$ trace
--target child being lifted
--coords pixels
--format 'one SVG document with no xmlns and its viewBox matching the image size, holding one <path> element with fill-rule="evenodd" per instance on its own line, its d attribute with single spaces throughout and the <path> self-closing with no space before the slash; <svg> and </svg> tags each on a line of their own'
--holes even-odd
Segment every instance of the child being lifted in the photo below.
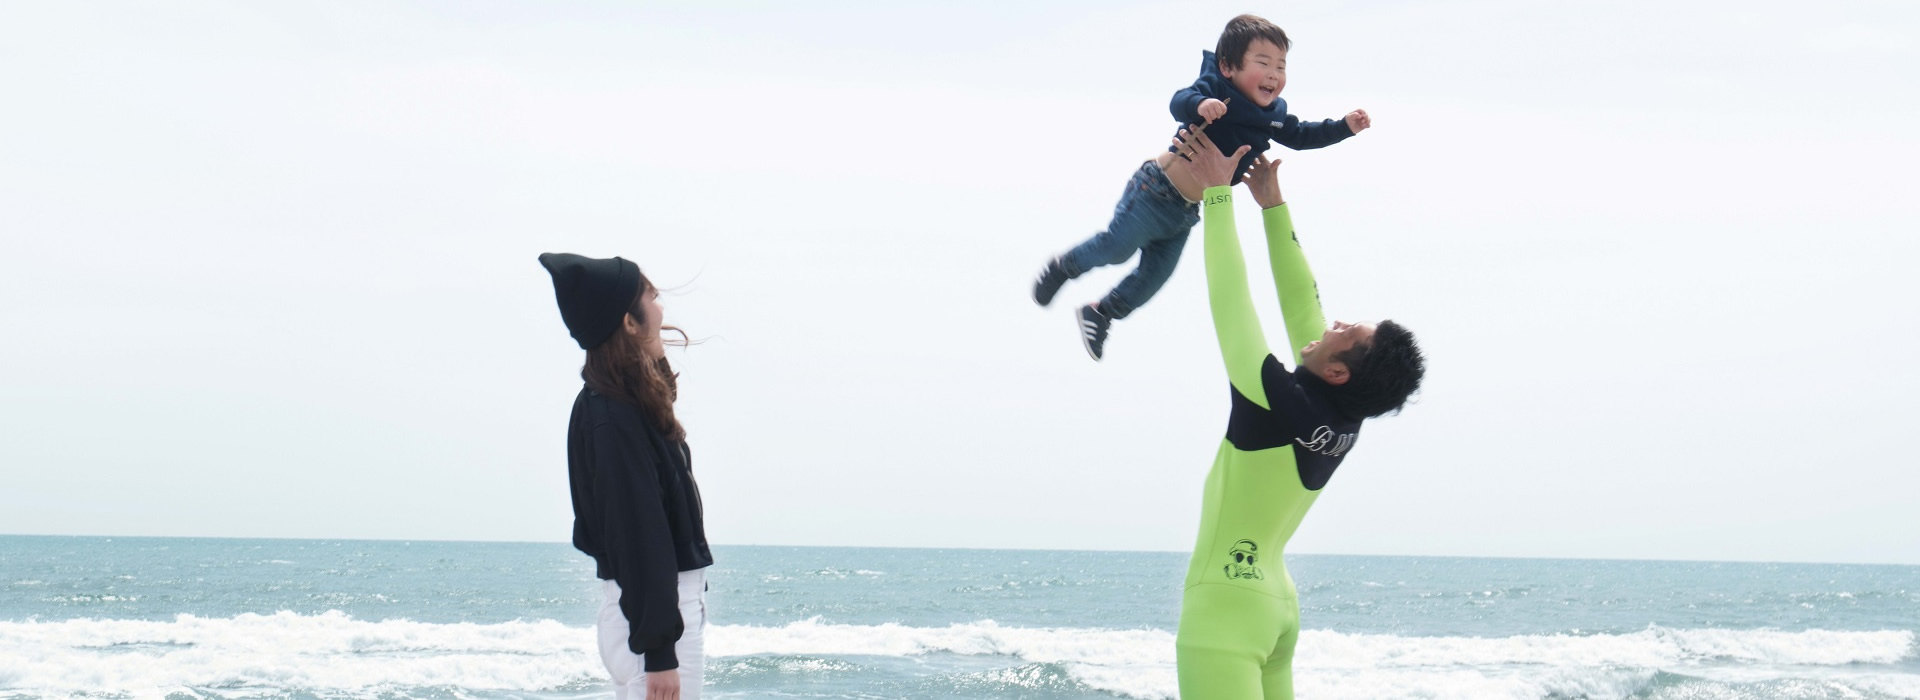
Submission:
<svg viewBox="0 0 1920 700">
<path fill-rule="evenodd" d="M 1178 144 L 1139 167 L 1124 189 L 1107 229 L 1047 263 L 1034 284 L 1034 300 L 1047 307 L 1065 282 L 1095 267 L 1126 262 L 1137 250 L 1142 254 L 1137 268 L 1102 299 L 1078 308 L 1076 319 L 1085 348 L 1095 360 L 1100 360 L 1112 321 L 1124 318 L 1151 299 L 1172 274 L 1190 231 L 1200 218 L 1198 203 L 1202 190 Z M 1204 52 L 1200 75 L 1192 85 L 1175 93 L 1169 108 L 1182 125 L 1201 125 L 1223 154 L 1230 154 L 1243 145 L 1252 146 L 1238 165 L 1242 175 L 1267 148 L 1270 140 L 1296 150 L 1316 149 L 1337 143 L 1371 126 L 1365 110 L 1354 110 L 1343 118 L 1307 123 L 1287 113 L 1285 101 L 1279 97 L 1286 84 L 1286 64 L 1290 41 L 1280 28 L 1257 16 L 1241 15 L 1228 22 L 1213 52 Z"/>
</svg>

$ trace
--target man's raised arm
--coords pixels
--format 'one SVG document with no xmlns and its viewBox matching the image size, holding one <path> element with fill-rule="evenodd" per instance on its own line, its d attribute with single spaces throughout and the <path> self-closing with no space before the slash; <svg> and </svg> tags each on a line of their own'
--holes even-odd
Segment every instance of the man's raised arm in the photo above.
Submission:
<svg viewBox="0 0 1920 700">
<path fill-rule="evenodd" d="M 1261 206 L 1273 276 L 1296 367 L 1301 361 L 1301 348 L 1325 335 L 1326 326 L 1316 283 L 1294 231 L 1289 210 L 1278 186 L 1276 170 L 1280 163 L 1262 156 L 1257 157 L 1245 180 L 1255 200 Z"/>
</svg>

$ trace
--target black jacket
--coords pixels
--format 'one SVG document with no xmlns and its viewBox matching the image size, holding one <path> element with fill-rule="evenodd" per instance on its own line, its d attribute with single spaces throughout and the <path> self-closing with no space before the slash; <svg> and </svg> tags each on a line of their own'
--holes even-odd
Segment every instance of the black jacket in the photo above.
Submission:
<svg viewBox="0 0 1920 700">
<path fill-rule="evenodd" d="M 1198 112 L 1199 105 L 1209 98 L 1227 101 L 1227 113 L 1206 128 L 1206 133 L 1224 155 L 1230 155 L 1243 144 L 1251 147 L 1242 159 L 1233 181 L 1236 185 L 1252 164 L 1255 157 L 1267 151 L 1269 140 L 1295 150 L 1317 149 L 1334 144 L 1354 135 L 1342 119 L 1328 119 L 1318 122 L 1304 122 L 1288 113 L 1285 100 L 1277 96 L 1267 108 L 1258 107 L 1251 98 L 1242 93 L 1220 72 L 1213 52 L 1204 50 L 1201 73 L 1192 86 L 1176 92 L 1169 105 L 1173 116 L 1184 124 L 1198 124 L 1205 121 Z"/>
<path fill-rule="evenodd" d="M 705 536 L 700 495 L 690 470 L 690 451 L 685 442 L 668 440 L 640 410 L 626 403 L 583 387 L 574 405 L 569 426 L 568 457 L 574 517 L 573 544 L 596 560 L 598 578 L 615 580 L 622 590 L 619 606 L 630 624 L 629 649 L 644 656 L 645 671 L 654 672 L 678 668 L 674 645 L 684 632 L 678 604 L 678 572 L 708 567 L 713 561 Z"/>
</svg>

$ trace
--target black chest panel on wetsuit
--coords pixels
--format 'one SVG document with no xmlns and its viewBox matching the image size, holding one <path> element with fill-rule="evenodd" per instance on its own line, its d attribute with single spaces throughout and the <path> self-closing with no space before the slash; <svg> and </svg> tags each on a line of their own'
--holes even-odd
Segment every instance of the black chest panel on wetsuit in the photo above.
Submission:
<svg viewBox="0 0 1920 700">
<path fill-rule="evenodd" d="M 1263 408 L 1230 386 L 1232 405 L 1226 438 L 1235 449 L 1250 452 L 1292 445 L 1301 482 L 1307 489 L 1317 491 L 1324 487 L 1356 441 L 1361 421 L 1350 419 L 1332 408 L 1324 396 L 1307 386 L 1321 381 L 1317 377 L 1290 372 L 1270 353 L 1263 364 L 1261 373 L 1269 408 Z"/>
</svg>

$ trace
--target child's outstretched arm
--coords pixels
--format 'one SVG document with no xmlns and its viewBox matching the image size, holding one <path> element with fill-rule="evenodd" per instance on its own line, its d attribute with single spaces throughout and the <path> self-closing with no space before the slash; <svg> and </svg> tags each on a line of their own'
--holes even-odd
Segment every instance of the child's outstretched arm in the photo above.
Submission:
<svg viewBox="0 0 1920 700">
<path fill-rule="evenodd" d="M 1174 93 L 1169 106 L 1172 116 L 1182 124 L 1195 124 L 1203 122 L 1199 112 L 1199 104 L 1212 97 L 1201 92 L 1197 84 L 1184 88 Z"/>
<path fill-rule="evenodd" d="M 1225 114 L 1227 110 L 1226 101 L 1213 97 L 1202 90 L 1202 85 L 1196 81 L 1194 85 L 1176 92 L 1170 103 L 1170 111 L 1177 121 L 1184 124 L 1207 124 Z"/>
<path fill-rule="evenodd" d="M 1254 198 L 1261 206 L 1273 276 L 1296 366 L 1301 362 L 1300 351 L 1306 345 L 1324 336 L 1326 326 L 1316 283 L 1294 231 L 1289 210 L 1280 191 L 1276 171 L 1281 161 L 1268 159 L 1263 155 L 1257 157 L 1245 180 Z"/>
<path fill-rule="evenodd" d="M 1268 407 L 1267 396 L 1262 380 L 1262 369 L 1271 353 L 1253 305 L 1233 215 L 1231 182 L 1240 158 L 1250 147 L 1243 146 L 1231 156 L 1222 155 L 1204 132 L 1183 131 L 1175 146 L 1194 163 L 1191 170 L 1204 188 L 1203 201 L 1204 254 L 1211 312 L 1224 363 L 1231 383 L 1239 394 L 1264 408 Z"/>
<path fill-rule="evenodd" d="M 1282 145 L 1295 150 L 1308 150 L 1322 148 L 1345 140 L 1370 126 L 1370 119 L 1364 110 L 1356 110 L 1340 119 L 1328 119 L 1317 122 L 1304 122 L 1289 113 L 1280 121 L 1273 123 L 1271 139 Z"/>
</svg>

